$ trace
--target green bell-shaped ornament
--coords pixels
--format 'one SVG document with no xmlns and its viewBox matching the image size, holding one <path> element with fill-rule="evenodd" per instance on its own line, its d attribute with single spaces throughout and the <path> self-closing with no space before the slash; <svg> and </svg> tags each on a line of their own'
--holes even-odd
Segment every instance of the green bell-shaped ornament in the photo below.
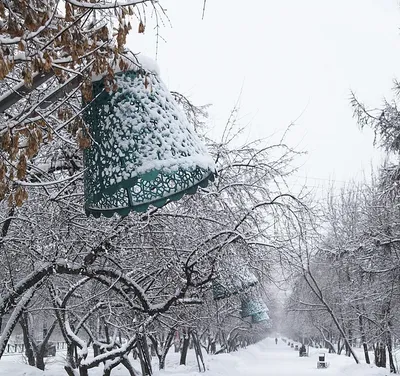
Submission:
<svg viewBox="0 0 400 376">
<path fill-rule="evenodd" d="M 256 313 L 251 316 L 252 320 L 252 324 L 253 322 L 254 324 L 270 320 L 268 313 L 266 311 L 263 311 Z"/>
<path fill-rule="evenodd" d="M 171 201 L 179 200 L 183 195 L 195 193 L 198 187 L 206 187 L 210 180 L 214 180 L 214 163 L 205 146 L 199 138 L 183 112 L 155 71 L 148 71 L 145 66 L 129 65 L 128 70 L 115 73 L 114 77 L 117 87 L 117 91 L 109 90 L 105 85 L 104 77 L 93 78 L 93 100 L 89 103 L 85 103 L 83 118 L 88 127 L 92 145 L 84 151 L 84 159 L 85 171 L 84 175 L 85 209 L 87 215 L 111 217 L 115 212 L 124 217 L 132 210 L 144 213 L 150 205 L 160 207 Z"/>
<path fill-rule="evenodd" d="M 264 302 L 259 298 L 255 297 L 246 297 L 246 298 L 242 300 L 241 307 L 241 317 L 243 318 L 251 316 L 256 315 L 262 312 L 267 312 L 268 309 Z"/>
<path fill-rule="evenodd" d="M 234 294 L 233 293 L 233 292 L 229 290 L 227 286 L 226 286 L 221 282 L 217 280 L 215 280 L 212 283 L 213 300 L 219 300 L 227 298 Z"/>
<path fill-rule="evenodd" d="M 238 270 L 231 270 L 228 276 L 226 270 L 220 273 L 219 277 L 213 281 L 212 286 L 213 296 L 214 300 L 224 299 L 237 294 L 246 290 L 258 283 L 257 277 L 246 268 L 242 268 Z"/>
</svg>

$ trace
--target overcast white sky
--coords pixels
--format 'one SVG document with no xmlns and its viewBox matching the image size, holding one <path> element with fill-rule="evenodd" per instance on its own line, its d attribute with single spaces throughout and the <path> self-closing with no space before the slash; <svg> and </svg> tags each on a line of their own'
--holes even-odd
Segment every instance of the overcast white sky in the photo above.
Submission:
<svg viewBox="0 0 400 376">
<path fill-rule="evenodd" d="M 363 170 L 369 170 L 371 163 L 377 165 L 381 154 L 372 146 L 373 136 L 371 131 L 360 131 L 352 115 L 349 99 L 351 89 L 370 107 L 380 107 L 384 96 L 390 98 L 394 77 L 400 78 L 400 7 L 397 0 L 207 0 L 205 19 L 201 20 L 203 0 L 161 0 L 173 25 L 161 27 L 160 33 L 165 40 L 159 42 L 158 57 L 162 77 L 171 90 L 179 91 L 187 96 L 196 104 L 212 103 L 211 120 L 215 130 L 222 129 L 241 91 L 241 112 L 243 124 L 251 123 L 250 138 L 265 137 L 277 131 L 283 131 L 290 122 L 297 119 L 289 139 L 291 144 L 309 152 L 304 164 L 297 174 L 299 184 L 306 175 L 310 186 L 324 185 L 331 178 L 339 185 L 350 179 L 361 179 Z M 155 31 L 149 21 L 145 35 L 138 35 L 135 29 L 129 40 L 130 48 L 154 58 L 156 45 Z"/>
</svg>

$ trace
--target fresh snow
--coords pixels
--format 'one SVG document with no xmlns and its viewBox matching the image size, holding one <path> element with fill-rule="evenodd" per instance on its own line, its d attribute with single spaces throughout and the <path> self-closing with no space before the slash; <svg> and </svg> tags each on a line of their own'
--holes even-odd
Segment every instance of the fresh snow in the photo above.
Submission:
<svg viewBox="0 0 400 376">
<path fill-rule="evenodd" d="M 44 375 L 43 371 L 41 371 L 37 368 L 26 365 L 26 364 L 8 361 L 9 359 L 4 360 L 6 361 L 0 361 L 0 375 L 3 376 L 42 376 Z M 58 376 L 62 374 L 58 374 L 54 376 Z M 50 375 L 50 373 L 47 374 Z"/>
<path fill-rule="evenodd" d="M 320 349 L 310 348 L 310 356 L 302 358 L 298 357 L 298 352 L 280 340 L 276 346 L 273 338 L 263 340 L 259 343 L 229 354 L 209 355 L 205 354 L 206 373 L 198 373 L 194 352 L 188 352 L 188 366 L 179 366 L 179 353 L 174 353 L 172 348 L 167 356 L 166 371 L 158 371 L 155 357 L 153 367 L 155 376 L 281 376 L 390 376 L 389 370 L 363 364 L 357 365 L 352 358 L 342 355 L 326 354 L 326 360 L 331 364 L 325 369 L 317 369 L 316 365 Z M 23 364 L 23 356 L 5 356 L 0 362 L 0 376 L 65 376 L 66 374 L 63 368 L 63 354 L 59 352 L 56 358 L 48 358 L 47 369 L 43 372 Z M 128 372 L 120 365 L 110 373 L 114 376 L 128 376 Z M 102 376 L 101 368 L 89 370 L 89 376 Z M 139 363 L 133 361 L 136 370 L 140 369 Z M 362 354 L 360 349 L 360 359 Z"/>
<path fill-rule="evenodd" d="M 104 107 L 100 106 L 99 123 L 95 125 L 101 130 L 96 141 L 102 144 L 101 148 L 91 150 L 88 159 L 85 163 L 88 167 L 86 175 L 88 179 L 95 187 L 96 192 L 113 187 L 126 180 L 133 179 L 152 172 L 157 175 L 159 171 L 166 174 L 176 173 L 179 169 L 188 170 L 194 170 L 199 167 L 205 170 L 205 176 L 215 169 L 214 160 L 209 154 L 205 145 L 196 133 L 194 128 L 161 79 L 155 73 L 145 77 L 141 75 L 132 76 L 124 75 L 115 77 L 118 90 L 109 97 L 110 103 Z M 156 71 L 156 66 L 151 64 L 151 60 L 141 56 L 141 62 L 146 61 L 146 68 Z M 126 164 L 121 168 L 121 159 Z"/>
<path fill-rule="evenodd" d="M 122 59 L 128 65 L 126 70 L 131 70 L 136 71 L 141 69 L 147 72 L 155 75 L 160 76 L 160 70 L 159 66 L 156 61 L 149 57 L 140 53 L 136 54 L 133 53 L 128 49 L 125 54 L 120 57 L 115 63 L 111 64 L 115 74 L 123 72 L 122 71 L 119 65 L 119 59 Z M 109 73 L 105 71 L 99 74 L 92 74 L 92 81 L 94 82 L 100 80 Z"/>
</svg>

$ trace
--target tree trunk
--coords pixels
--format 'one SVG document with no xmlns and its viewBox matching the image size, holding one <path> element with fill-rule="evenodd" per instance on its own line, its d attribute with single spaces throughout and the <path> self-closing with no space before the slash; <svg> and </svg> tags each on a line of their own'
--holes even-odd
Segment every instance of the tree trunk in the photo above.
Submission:
<svg viewBox="0 0 400 376">
<path fill-rule="evenodd" d="M 369 354 L 368 351 L 368 347 L 366 342 L 366 338 L 364 326 L 363 318 L 361 313 L 359 313 L 358 320 L 359 326 L 359 330 L 361 334 L 361 340 L 365 358 L 366 363 L 369 364 L 370 364 Z M 357 307 L 357 310 L 359 310 L 359 307 Z"/>
<path fill-rule="evenodd" d="M 113 365 L 107 368 L 104 368 L 103 372 L 103 376 L 111 376 L 111 374 L 112 370 L 120 364 L 120 362 L 115 362 Z"/>
<path fill-rule="evenodd" d="M 216 341 L 214 337 L 213 338 L 209 340 L 211 341 L 210 344 L 210 350 L 209 350 L 211 354 L 215 354 L 216 350 Z"/>
<path fill-rule="evenodd" d="M 206 370 L 204 363 L 204 361 L 201 348 L 200 340 L 196 332 L 192 332 L 193 344 L 194 344 L 195 352 L 199 370 L 199 372 L 205 372 Z"/>
<path fill-rule="evenodd" d="M 161 356 L 159 359 L 159 368 L 160 370 L 164 370 L 165 368 L 165 366 L 166 356 Z"/>
<path fill-rule="evenodd" d="M 392 323 L 390 318 L 391 316 L 391 308 L 390 303 L 388 303 L 387 312 L 387 317 L 389 317 L 389 319 L 387 323 L 388 329 L 386 333 L 386 343 L 388 351 L 389 363 L 390 369 L 390 373 L 396 373 L 396 367 L 394 363 L 392 351 L 392 334 L 391 336 Z"/>
<path fill-rule="evenodd" d="M 98 356 L 100 353 L 100 346 L 98 344 L 94 343 L 93 342 L 93 347 L 94 357 Z"/>
<path fill-rule="evenodd" d="M 39 369 L 44 371 L 45 369 L 44 354 L 45 350 L 45 346 L 41 347 L 39 347 L 40 349 L 36 354 L 36 367 Z"/>
<path fill-rule="evenodd" d="M 175 329 L 171 329 L 168 333 L 162 348 L 161 351 L 161 355 L 159 359 L 159 368 L 160 370 L 165 368 L 165 363 L 166 357 L 171 346 L 174 337 Z"/>
<path fill-rule="evenodd" d="M 388 353 L 389 363 L 390 369 L 390 373 L 396 373 L 396 368 L 394 362 L 392 351 L 392 340 L 390 332 L 388 332 L 387 335 L 387 344 L 386 342 Z"/>
<path fill-rule="evenodd" d="M 132 365 L 127 357 L 123 357 L 122 361 L 121 359 L 121 363 L 128 371 L 130 376 L 136 376 Z"/>
<path fill-rule="evenodd" d="M 157 356 L 156 350 L 152 342 L 150 345 L 150 352 L 152 357 Z"/>
<path fill-rule="evenodd" d="M 386 352 L 385 345 L 382 343 L 377 343 L 374 349 L 375 361 L 375 365 L 378 367 L 386 368 Z"/>
<path fill-rule="evenodd" d="M 74 354 L 75 364 L 79 364 L 78 349 L 77 345 L 75 343 L 74 346 Z"/>
<path fill-rule="evenodd" d="M 23 314 L 26 307 L 29 303 L 34 293 L 34 287 L 30 287 L 25 293 L 17 304 L 8 320 L 6 325 L 0 337 L 0 360 L 3 355 L 7 345 L 7 343 L 15 327 L 20 320 L 22 314 Z"/>
<path fill-rule="evenodd" d="M 150 354 L 149 356 L 146 338 L 144 335 L 138 335 L 137 338 L 137 348 L 138 356 L 139 358 L 142 371 L 142 376 L 151 376 L 152 372 L 150 360 Z"/>
<path fill-rule="evenodd" d="M 85 367 L 81 367 L 80 365 L 79 370 L 79 376 L 89 376 L 88 373 L 88 369 Z"/>
<path fill-rule="evenodd" d="M 363 342 L 363 349 L 366 363 L 369 364 L 370 364 L 370 361 L 369 356 L 367 343 Z"/>
<path fill-rule="evenodd" d="M 28 318 L 26 313 L 27 312 L 23 313 L 20 320 L 20 324 L 23 332 L 23 340 L 25 348 L 25 356 L 26 354 L 28 360 L 28 364 L 31 366 L 35 366 L 35 361 L 34 354 L 31 343 L 29 339 L 30 335 L 29 337 Z"/>
<path fill-rule="evenodd" d="M 351 357 L 351 349 L 353 344 L 352 341 L 352 330 L 350 327 L 348 330 L 348 342 L 346 344 L 346 356 Z"/>
<path fill-rule="evenodd" d="M 348 343 L 346 343 L 345 348 L 346 348 L 345 355 L 349 357 L 351 356 L 351 351 L 350 351 L 351 349 Z"/>
<path fill-rule="evenodd" d="M 183 337 L 183 342 L 181 351 L 180 364 L 181 365 L 186 365 L 186 360 L 187 352 L 189 347 L 190 339 L 190 334 L 189 330 L 187 330 Z"/>
<path fill-rule="evenodd" d="M 66 358 L 67 364 L 69 364 L 73 370 L 75 367 L 76 369 L 76 365 L 74 357 L 74 350 L 75 346 L 71 343 L 67 343 L 67 351 Z"/>
<path fill-rule="evenodd" d="M 76 376 L 76 375 L 73 369 L 70 365 L 66 365 L 65 364 L 64 369 L 66 372 L 68 376 Z"/>
<path fill-rule="evenodd" d="M 337 353 L 338 355 L 342 355 L 341 354 L 345 346 L 344 341 L 343 343 L 341 342 L 342 338 L 340 337 L 339 336 L 337 347 L 338 348 Z"/>
</svg>

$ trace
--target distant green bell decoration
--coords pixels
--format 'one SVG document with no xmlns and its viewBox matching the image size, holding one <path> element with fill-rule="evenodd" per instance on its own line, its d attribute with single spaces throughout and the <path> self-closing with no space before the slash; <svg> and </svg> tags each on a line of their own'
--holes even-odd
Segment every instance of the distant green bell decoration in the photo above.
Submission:
<svg viewBox="0 0 400 376">
<path fill-rule="evenodd" d="M 265 312 L 265 314 L 268 310 L 268 309 L 265 303 L 259 298 L 252 297 L 248 297 L 242 300 L 241 309 L 241 317 L 243 318 L 256 315 L 261 314 L 261 312 Z"/>
<path fill-rule="evenodd" d="M 236 293 L 238 293 L 238 291 L 234 292 L 230 291 L 229 290 L 224 284 L 216 280 L 214 280 L 212 284 L 213 299 L 215 300 L 219 300 L 227 298 L 232 295 Z"/>
<path fill-rule="evenodd" d="M 258 283 L 257 279 L 248 269 L 244 269 L 240 272 L 232 273 L 229 277 L 224 275 L 225 279 L 221 276 L 213 281 L 212 286 L 213 295 L 213 299 L 216 300 L 224 299 L 237 294 L 244 291 Z"/>
<path fill-rule="evenodd" d="M 115 212 L 124 217 L 132 210 L 144 213 L 150 205 L 161 207 L 171 201 L 179 200 L 185 194 L 194 194 L 199 187 L 206 187 L 214 178 L 214 163 L 205 146 L 196 134 L 192 126 L 156 72 L 145 71 L 146 67 L 138 68 L 133 65 L 127 71 L 114 73 L 118 91 L 106 91 L 103 77 L 93 79 L 93 101 L 85 104 L 83 119 L 87 125 L 92 142 L 90 147 L 84 150 L 84 175 L 85 211 L 87 215 L 112 217 Z"/>
<path fill-rule="evenodd" d="M 270 319 L 268 314 L 266 311 L 262 311 L 251 315 L 252 323 L 255 324 L 266 321 L 269 321 Z"/>
</svg>

